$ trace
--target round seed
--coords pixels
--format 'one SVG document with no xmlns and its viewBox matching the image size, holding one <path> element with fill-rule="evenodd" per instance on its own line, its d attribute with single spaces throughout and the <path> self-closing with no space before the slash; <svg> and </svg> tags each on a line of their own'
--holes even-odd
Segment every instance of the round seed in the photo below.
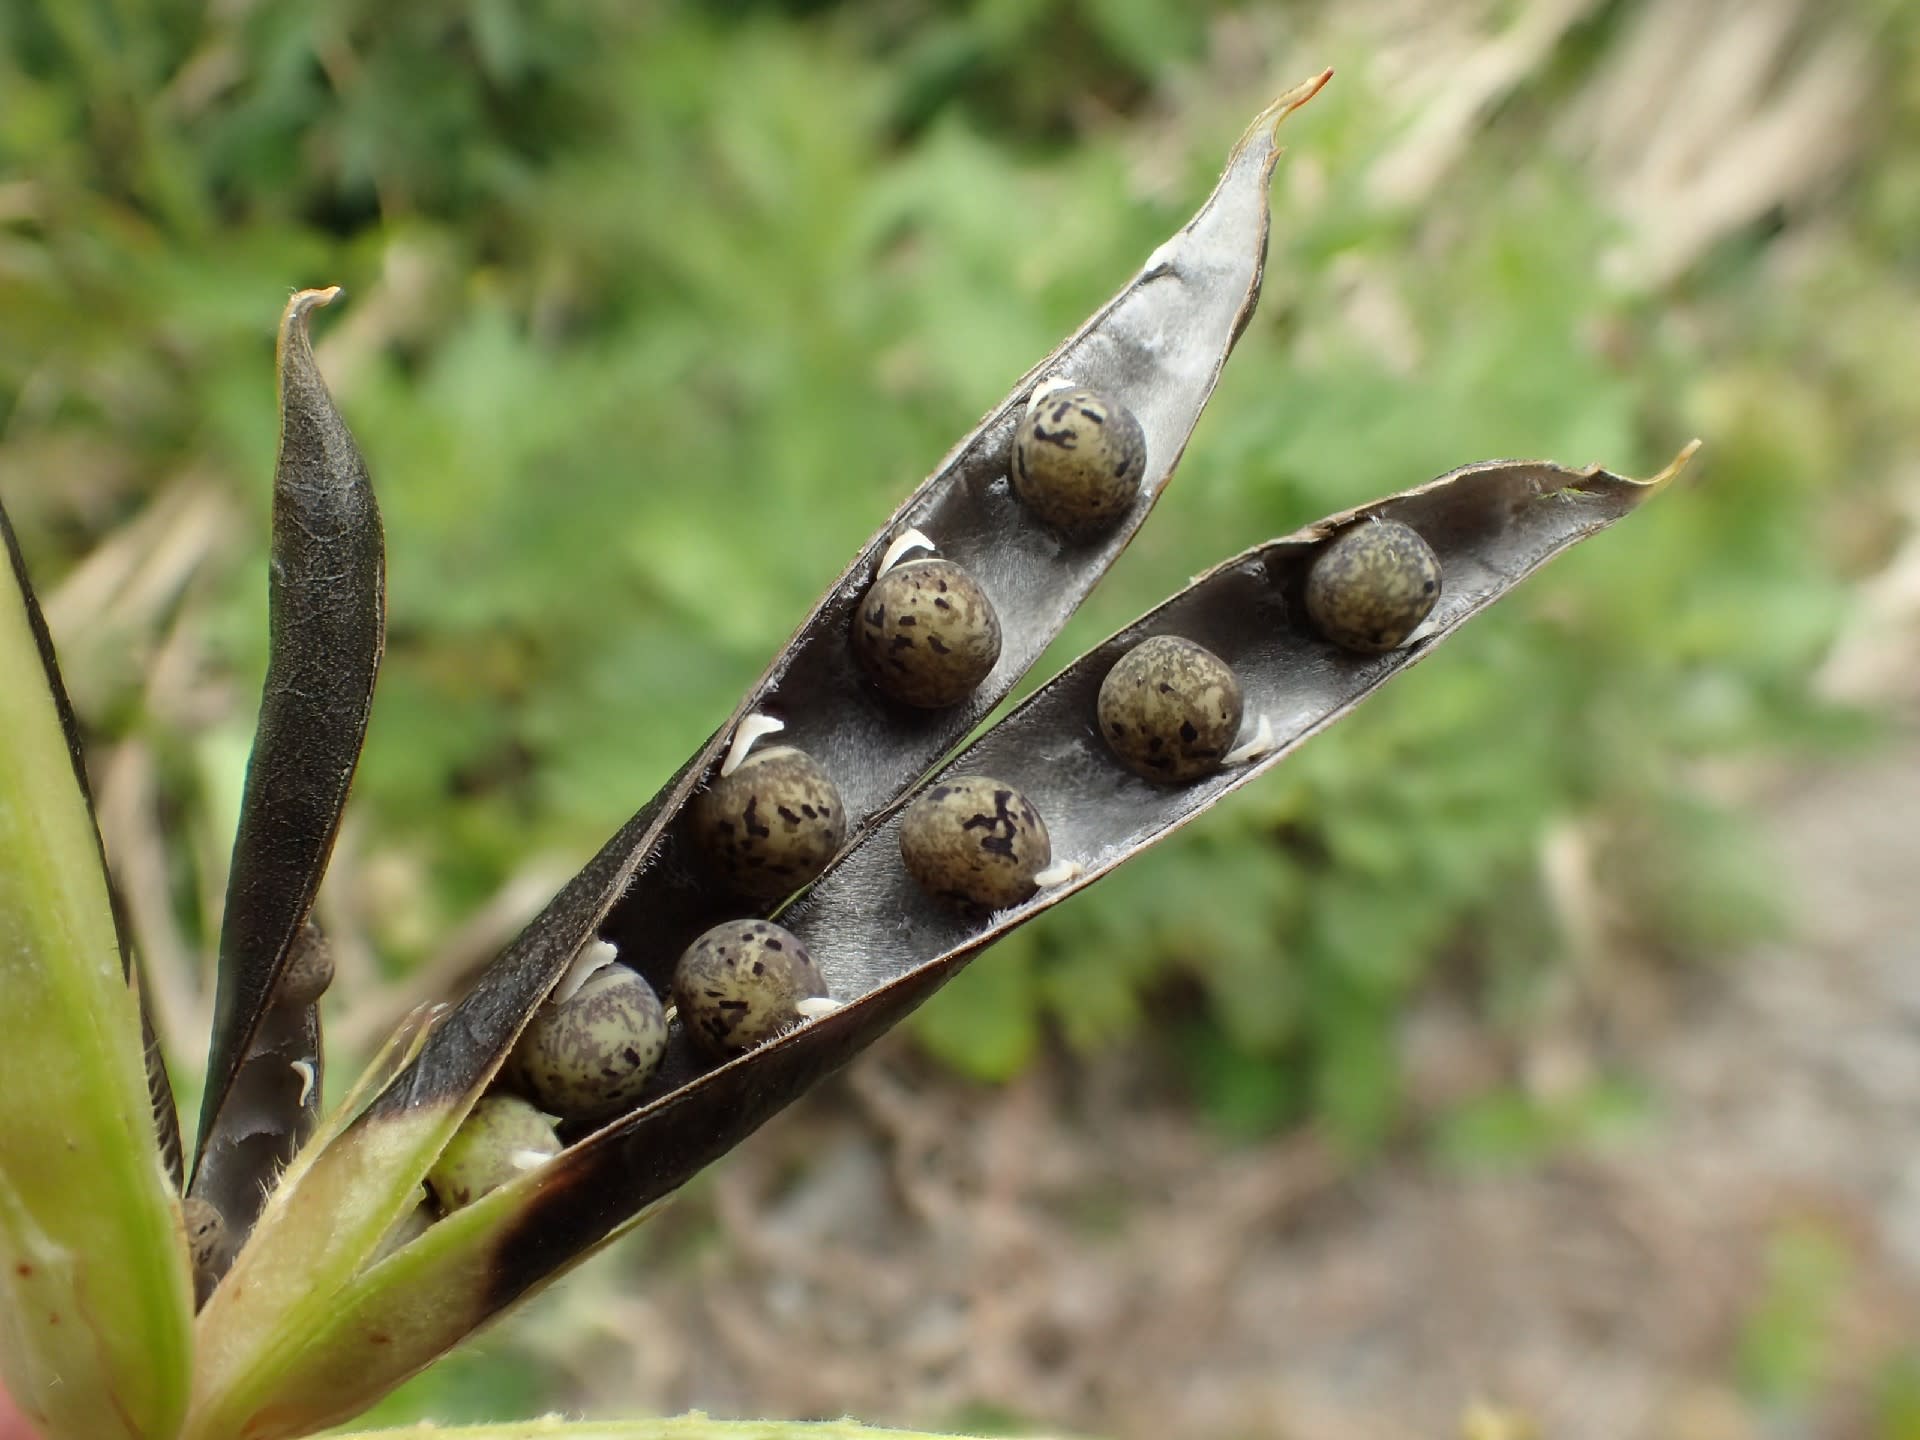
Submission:
<svg viewBox="0 0 1920 1440">
<path fill-rule="evenodd" d="M 1131 412 L 1114 400 L 1088 389 L 1064 389 L 1052 393 L 1030 408 L 1015 432 L 1011 472 L 1013 488 L 1025 504 L 1046 523 L 1066 532 L 1079 533 L 1110 527 L 1131 507 L 1145 473 L 1146 443 L 1140 424 Z"/>
<path fill-rule="evenodd" d="M 929 894 L 957 908 L 970 911 L 1003 909 L 1028 899 L 1036 889 L 1035 877 L 1051 863 L 1052 853 L 1046 825 L 1033 805 L 1013 787 L 993 779 L 975 776 L 952 779 L 936 784 L 906 807 L 898 836 L 903 863 L 918 885 Z"/>
<path fill-rule="evenodd" d="M 837 788 L 816 760 L 794 747 L 775 746 L 751 752 L 733 773 L 721 778 L 694 803 L 692 820 L 697 846 L 715 874 L 736 894 L 760 900 L 779 899 L 815 878 L 837 852 L 845 837 L 845 814 Z"/>
<path fill-rule="evenodd" d="M 274 995 L 274 1004 L 291 1007 L 310 1005 L 318 1000 L 331 984 L 334 977 L 334 965 L 329 944 L 317 925 L 308 919 L 290 947 L 290 954 Z"/>
<path fill-rule="evenodd" d="M 208 1270 L 224 1244 L 226 1231 L 225 1220 L 213 1204 L 197 1196 L 188 1196 L 181 1200 L 182 1214 L 192 1262 L 196 1272 Z"/>
<path fill-rule="evenodd" d="M 498 1092 L 481 1098 L 454 1134 L 425 1178 L 442 1212 L 450 1212 L 468 1204 L 561 1152 L 552 1121 L 524 1099 Z"/>
<path fill-rule="evenodd" d="M 1396 521 L 1367 520 L 1360 523 L 1335 540 L 1314 563 L 1307 582 L 1306 607 L 1314 623 L 1329 641 L 1351 650 L 1378 654 L 1399 647 L 1429 614 L 1440 596 L 1442 580 L 1440 561 L 1415 529 Z"/>
<path fill-rule="evenodd" d="M 1111 750 L 1130 770 L 1148 780 L 1171 784 L 1185 783 L 1214 771 L 1240 731 L 1243 709 L 1242 693 L 1231 668 L 1210 651 L 1192 641 L 1172 636 L 1155 636 L 1136 645 L 1112 667 L 1102 683 L 1097 702 L 1098 727 Z"/>
<path fill-rule="evenodd" d="M 853 631 L 854 648 L 877 686 L 892 699 L 920 708 L 941 708 L 965 701 L 993 669 L 1000 653 L 1001 628 L 993 607 L 979 583 L 961 567 L 944 559 L 923 559 L 900 564 L 876 580 L 860 604 Z"/>
<path fill-rule="evenodd" d="M 543 1005 L 533 1016 L 514 1051 L 514 1073 L 534 1101 L 545 1110 L 569 1120 L 589 1120 L 614 1114 L 636 1103 L 659 1064 L 666 1047 L 667 1027 L 661 1002 L 644 979 L 629 968 L 615 963 L 595 972 L 565 1001 Z"/>
<path fill-rule="evenodd" d="M 723 922 L 704 933 L 682 954 L 673 979 L 673 993 L 681 1019 L 709 1050 L 725 1057 L 741 1053 L 792 1027 L 800 1018 L 795 1007 L 800 1000 L 827 995 L 825 980 L 797 935 L 764 919 Z"/>
</svg>

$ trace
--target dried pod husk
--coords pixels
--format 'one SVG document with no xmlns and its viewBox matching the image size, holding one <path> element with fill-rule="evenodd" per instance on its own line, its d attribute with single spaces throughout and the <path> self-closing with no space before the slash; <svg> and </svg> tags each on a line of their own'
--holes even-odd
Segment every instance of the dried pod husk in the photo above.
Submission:
<svg viewBox="0 0 1920 1440">
<path fill-rule="evenodd" d="M 1307 581 L 1306 602 L 1309 615 L 1325 638 L 1344 648 L 1365 653 L 1382 653 L 1399 647 L 1426 618 L 1440 598 L 1442 579 L 1440 562 L 1429 545 L 1413 527 L 1397 521 L 1369 519 L 1355 525 L 1332 542 L 1314 564 Z"/>
<path fill-rule="evenodd" d="M 855 649 L 876 685 L 892 699 L 917 708 L 935 709 L 958 705 L 972 695 L 993 669 L 1000 655 L 1002 631 L 995 609 L 978 581 L 962 567 L 946 559 L 920 559 L 898 565 L 875 580 L 859 607 L 853 631 Z"/>
<path fill-rule="evenodd" d="M 819 874 L 844 842 L 847 816 L 838 790 L 822 766 L 805 752 L 790 746 L 771 746 L 751 752 L 732 774 L 722 776 L 694 803 L 691 824 L 707 868 L 735 894 L 758 900 L 774 900 L 792 893 Z"/>
<path fill-rule="evenodd" d="M 1036 809 L 1017 789 L 989 777 L 969 776 L 942 781 L 914 800 L 901 815 L 899 853 L 909 873 L 924 891 L 950 905 L 969 911 L 993 911 L 1019 904 L 1036 893 L 1036 877 L 1050 865 L 1053 856 L 1047 826 Z"/>
<path fill-rule="evenodd" d="M 1138 776 L 1160 783 L 1182 784 L 1214 771 L 1238 735 L 1243 713 L 1243 694 L 1230 666 L 1204 647 L 1178 636 L 1153 636 L 1133 648 L 1112 667 L 1102 684 L 1096 708 L 1100 731 L 1114 755 Z"/>
<path fill-rule="evenodd" d="M 1015 494 L 1044 522 L 1073 536 L 1106 529 L 1126 514 L 1138 494 L 1146 469 L 1146 439 L 1139 421 L 1124 405 L 1092 389 L 1062 387 L 1038 396 L 1015 432 L 1010 473 Z"/>
<path fill-rule="evenodd" d="M 826 982 L 805 947 L 791 932 L 767 920 L 728 921 L 707 931 L 683 953 L 675 973 L 673 991 L 680 1020 L 712 1053 L 727 1057 L 751 1049 L 799 1022 L 798 1001 L 827 996 Z"/>
<path fill-rule="evenodd" d="M 443 1213 L 451 1213 L 559 1154 L 562 1149 L 552 1119 L 522 1097 L 496 1092 L 480 1099 L 460 1125 L 428 1173 L 426 1183 Z"/>
<path fill-rule="evenodd" d="M 637 1102 L 665 1052 L 668 1031 L 663 1006 L 648 983 L 631 969 L 614 963 L 590 975 L 572 996 L 543 1005 L 526 1027 L 513 1055 L 513 1074 L 541 1109 L 570 1121 L 590 1120 L 620 1112 Z"/>
</svg>

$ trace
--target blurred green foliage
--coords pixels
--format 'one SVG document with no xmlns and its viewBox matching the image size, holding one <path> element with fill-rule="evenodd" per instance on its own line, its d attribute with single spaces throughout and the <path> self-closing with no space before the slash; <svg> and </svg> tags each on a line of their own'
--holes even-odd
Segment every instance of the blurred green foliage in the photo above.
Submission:
<svg viewBox="0 0 1920 1440">
<path fill-rule="evenodd" d="M 272 321 L 291 286 L 342 282 L 351 300 L 322 353 L 378 482 L 390 535 L 391 645 L 355 802 L 369 853 L 408 856 L 427 878 L 368 917 L 397 972 L 534 854 L 585 855 L 705 737 L 859 541 L 969 424 L 1192 212 L 1242 123 L 1274 92 L 1330 60 L 1342 75 L 1290 128 L 1264 300 L 1162 509 L 1041 673 L 1230 551 L 1474 459 L 1526 453 L 1649 473 L 1695 432 L 1711 440 L 1695 482 L 1548 573 L 1263 785 L 975 965 L 919 1022 L 927 1047 L 977 1077 L 1014 1074 L 1052 1034 L 1083 1048 L 1152 1029 L 1188 1059 L 1196 1095 L 1236 1130 L 1320 1116 L 1357 1141 L 1385 1134 L 1401 1108 L 1396 1017 L 1444 965 L 1516 1007 L 1577 939 L 1543 876 L 1543 839 L 1568 822 L 1597 837 L 1597 876 L 1637 939 L 1679 958 L 1724 949 L 1772 921 L 1765 856 L 1701 781 L 1702 769 L 1846 736 L 1852 728 L 1809 698 L 1808 677 L 1845 612 L 1849 574 L 1875 561 L 1887 461 L 1920 432 L 1881 277 L 1919 259 L 1920 145 L 1890 146 L 1827 203 L 1818 250 L 1784 267 L 1764 231 L 1739 233 L 1658 294 L 1601 278 L 1620 221 L 1542 128 L 1600 62 L 1625 5 L 1608 5 L 1494 116 L 1433 202 L 1411 210 L 1371 199 L 1364 177 L 1404 124 L 1368 67 L 1363 12 L 1142 0 L 944 0 L 522 5 L 506 0 L 211 6 L 176 0 L 55 0 L 0 8 L 0 481 L 46 586 L 171 486 L 212 485 L 243 509 L 245 541 L 194 583 L 229 706 L 192 726 L 147 710 L 135 666 L 82 698 L 96 730 L 148 739 L 203 867 L 219 865 L 260 669 Z M 1534 1144 L 1563 1120 L 1490 1111 L 1462 1130 L 1467 1148 Z M 1917 26 L 1898 6 L 1850 8 L 1909 76 Z M 1920 112 L 1920 96 L 1893 88 L 1873 101 L 1893 134 Z M 1396 345 L 1355 324 L 1359 296 L 1389 306 Z M 196 926 L 207 884 L 181 873 L 178 906 Z M 1279 68 L 1247 75 L 1247 47 Z"/>
</svg>

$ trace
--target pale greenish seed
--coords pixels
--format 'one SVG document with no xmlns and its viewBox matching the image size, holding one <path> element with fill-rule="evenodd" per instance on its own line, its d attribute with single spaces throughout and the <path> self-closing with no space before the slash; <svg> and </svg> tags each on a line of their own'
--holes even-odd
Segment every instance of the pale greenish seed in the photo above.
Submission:
<svg viewBox="0 0 1920 1440">
<path fill-rule="evenodd" d="M 451 1138 L 425 1179 L 443 1214 L 461 1208 L 560 1153 L 561 1147 L 551 1119 L 521 1097 L 496 1092 L 480 1099 Z"/>
</svg>

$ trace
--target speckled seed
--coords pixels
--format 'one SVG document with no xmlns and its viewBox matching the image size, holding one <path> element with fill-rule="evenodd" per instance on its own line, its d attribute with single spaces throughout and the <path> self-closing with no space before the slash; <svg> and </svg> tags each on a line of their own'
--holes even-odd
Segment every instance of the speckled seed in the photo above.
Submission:
<svg viewBox="0 0 1920 1440">
<path fill-rule="evenodd" d="M 827 995 L 826 982 L 798 937 L 778 925 L 762 920 L 727 921 L 705 932 L 680 957 L 673 982 L 673 992 L 682 1022 L 712 1051 L 725 1057 L 746 1051 L 791 1027 L 799 1018 L 794 1006 L 800 999 Z"/>
<path fill-rule="evenodd" d="M 1070 533 L 1104 529 L 1118 520 L 1132 504 L 1145 474 L 1146 442 L 1139 422 L 1124 406 L 1090 389 L 1064 389 L 1048 395 L 1023 418 L 1015 433 L 1011 471 L 1013 488 L 1023 502 L 1048 524 Z"/>
<path fill-rule="evenodd" d="M 190 1196 L 182 1199 L 181 1204 L 186 1236 L 194 1269 L 200 1271 L 207 1269 L 224 1243 L 226 1228 L 223 1217 L 213 1204 L 199 1197 Z"/>
<path fill-rule="evenodd" d="M 837 788 L 817 761 L 797 748 L 774 746 L 752 752 L 734 772 L 717 780 L 694 804 L 692 821 L 696 843 L 715 875 L 736 894 L 764 901 L 784 897 L 817 876 L 838 850 L 845 837 L 845 814 Z"/>
<path fill-rule="evenodd" d="M 667 1028 L 662 1005 L 646 980 L 624 965 L 613 964 L 593 973 L 569 999 L 544 1005 L 533 1016 L 514 1051 L 514 1074 L 538 1106 L 567 1120 L 589 1120 L 617 1113 L 637 1101 L 659 1063 L 666 1047 Z"/>
<path fill-rule="evenodd" d="M 1112 667 L 1102 683 L 1097 702 L 1099 728 L 1111 750 L 1130 770 L 1151 781 L 1173 784 L 1188 782 L 1214 771 L 1239 732 L 1243 709 L 1242 693 L 1231 668 L 1209 650 L 1187 639 L 1158 635 L 1136 645 Z"/>
<path fill-rule="evenodd" d="M 329 944 L 315 922 L 308 920 L 294 940 L 288 961 L 274 995 L 274 1003 L 283 1006 L 304 1006 L 316 1002 L 331 984 L 334 976 L 334 965 Z"/>
<path fill-rule="evenodd" d="M 1035 893 L 1035 878 L 1053 859 L 1047 827 L 1035 807 L 1013 787 L 986 777 L 962 777 L 937 783 L 909 805 L 902 816 L 899 841 L 903 863 L 918 885 L 930 895 L 964 910 L 997 910 L 1020 903 Z"/>
<path fill-rule="evenodd" d="M 879 688 L 896 701 L 922 708 L 941 708 L 965 701 L 993 669 L 1000 653 L 1001 631 L 997 616 L 982 587 L 962 567 L 943 559 L 922 559 L 900 564 L 876 580 L 860 604 L 853 631 L 854 648 Z"/>
<path fill-rule="evenodd" d="M 496 1092 L 480 1099 L 457 1130 L 425 1178 L 442 1212 L 457 1210 L 559 1153 L 561 1148 L 551 1120 L 523 1098 Z"/>
<path fill-rule="evenodd" d="M 1344 648 L 1364 652 L 1384 652 L 1400 646 L 1431 611 L 1441 594 L 1442 570 L 1434 552 L 1414 529 L 1397 521 L 1365 520 L 1335 540 L 1314 563 L 1307 584 L 1306 603 L 1309 616 L 1327 639 Z"/>
</svg>

